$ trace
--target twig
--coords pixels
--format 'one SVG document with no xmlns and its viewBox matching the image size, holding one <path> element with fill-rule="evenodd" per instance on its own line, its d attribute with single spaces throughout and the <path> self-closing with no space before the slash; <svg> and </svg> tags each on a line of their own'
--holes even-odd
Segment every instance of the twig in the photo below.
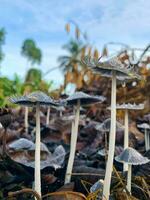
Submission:
<svg viewBox="0 0 150 200">
<path fill-rule="evenodd" d="M 41 198 L 39 194 L 35 191 L 31 189 L 27 188 L 24 188 L 24 189 L 14 192 L 10 192 L 8 193 L 8 197 L 12 197 L 17 196 L 20 194 L 29 193 L 33 194 L 36 198 L 37 200 L 41 200 Z"/>
</svg>

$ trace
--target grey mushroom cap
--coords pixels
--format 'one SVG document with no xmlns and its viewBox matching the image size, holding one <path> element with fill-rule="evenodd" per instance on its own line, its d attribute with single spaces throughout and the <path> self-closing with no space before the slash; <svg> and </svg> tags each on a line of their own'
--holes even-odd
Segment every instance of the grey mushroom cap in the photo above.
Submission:
<svg viewBox="0 0 150 200">
<path fill-rule="evenodd" d="M 90 189 L 90 192 L 95 192 L 99 190 L 103 191 L 101 190 L 103 190 L 103 186 L 104 184 L 102 179 L 99 180 L 92 185 Z"/>
<path fill-rule="evenodd" d="M 33 142 L 25 138 L 21 138 L 19 139 L 14 141 L 8 145 L 9 149 L 16 151 L 19 150 L 29 150 L 35 146 Z"/>
<path fill-rule="evenodd" d="M 110 58 L 107 60 L 103 62 L 98 61 L 100 60 L 91 59 L 88 57 L 86 57 L 83 61 L 83 63 L 89 67 L 96 73 L 98 73 L 102 75 L 103 76 L 108 77 L 112 77 L 112 72 L 114 71 L 116 72 L 116 76 L 118 80 L 123 80 L 127 79 L 136 78 L 140 79 L 140 76 L 135 72 L 134 67 L 130 66 L 125 67 L 118 58 L 119 57 L 114 57 Z"/>
<path fill-rule="evenodd" d="M 140 165 L 145 164 L 149 162 L 150 162 L 150 160 L 147 158 L 142 156 L 139 152 L 134 149 L 130 147 L 128 148 L 126 148 L 120 155 L 115 157 L 115 160 L 121 163 L 127 163 L 131 165 Z"/>
<path fill-rule="evenodd" d="M 40 91 L 35 91 L 37 92 L 33 92 L 29 94 L 22 96 L 19 97 L 19 96 L 10 97 L 10 102 L 21 105 L 26 106 L 36 106 L 37 104 L 44 105 L 50 105 L 56 106 L 60 105 L 56 102 L 50 97 L 44 93 Z"/>
<path fill-rule="evenodd" d="M 89 95 L 83 92 L 75 92 L 74 94 L 70 96 L 66 99 L 67 105 L 77 105 L 78 100 L 80 100 L 80 105 L 89 105 L 91 104 L 105 101 L 106 98 L 102 96 L 95 96 Z"/>
<path fill-rule="evenodd" d="M 31 141 L 25 138 L 21 138 L 19 139 L 15 141 L 14 141 L 8 145 L 9 149 L 15 151 L 22 150 L 26 150 L 31 151 L 35 150 L 35 144 Z M 41 143 L 41 148 L 40 146 L 41 151 L 49 153 L 49 151 L 45 144 Z"/>
<path fill-rule="evenodd" d="M 95 127 L 97 131 L 98 130 L 104 132 L 109 132 L 110 130 L 111 119 L 109 118 L 107 119 L 102 123 L 95 126 L 97 127 Z M 116 125 L 116 127 L 118 131 L 120 130 L 124 130 L 124 126 L 119 122 L 117 120 Z"/>
<path fill-rule="evenodd" d="M 122 104 L 118 104 L 116 105 L 116 109 L 129 110 L 140 110 L 144 109 L 144 104 L 138 104 L 132 103 L 134 104 L 128 103 L 124 103 Z"/>
<path fill-rule="evenodd" d="M 138 124 L 137 127 L 140 128 L 150 130 L 150 125 L 146 123 L 141 123 L 143 124 Z"/>
</svg>

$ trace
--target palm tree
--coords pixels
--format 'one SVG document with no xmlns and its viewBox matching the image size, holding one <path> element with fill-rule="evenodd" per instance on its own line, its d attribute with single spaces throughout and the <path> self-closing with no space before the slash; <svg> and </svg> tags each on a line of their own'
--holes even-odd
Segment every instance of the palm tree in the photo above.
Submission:
<svg viewBox="0 0 150 200">
<path fill-rule="evenodd" d="M 42 57 L 42 53 L 40 49 L 37 47 L 35 42 L 33 41 L 35 40 L 30 39 L 26 39 L 23 43 L 21 50 L 21 54 L 25 57 L 26 57 L 29 62 L 31 62 L 32 66 L 34 64 L 40 64 L 41 62 Z M 28 107 L 25 107 L 25 127 L 27 133 L 28 131 Z M 37 70 L 31 69 L 31 72 L 30 69 L 27 75 L 26 80 L 27 80 L 27 76 L 29 79 L 29 75 L 33 74 L 32 75 L 32 79 L 33 78 L 35 74 L 37 74 L 32 72 Z M 39 83 L 39 80 L 37 80 L 36 84 Z M 25 81 L 25 85 L 27 82 L 27 81 Z M 40 72 L 38 72 L 38 73 L 39 76 Z M 31 80 L 31 77 L 30 78 Z M 26 94 L 26 91 L 25 92 Z"/>
<path fill-rule="evenodd" d="M 35 42 L 33 41 L 35 40 L 30 39 L 26 39 L 23 43 L 21 50 L 21 54 L 25 57 L 28 59 L 27 60 L 31 62 L 31 64 L 40 64 L 42 59 L 42 54 L 41 50 L 37 47 Z"/>
<path fill-rule="evenodd" d="M 87 45 L 85 45 L 80 41 L 75 39 L 71 39 L 73 40 L 70 40 L 67 44 L 63 46 L 63 50 L 64 48 L 68 53 L 68 55 L 66 55 L 58 57 L 58 62 L 60 63 L 59 68 L 63 71 L 61 72 L 66 73 L 68 71 L 73 71 L 75 65 L 78 65 L 82 67 L 84 66 L 80 64 L 82 63 L 80 62 L 82 54 L 84 53 L 86 46 Z"/>
</svg>

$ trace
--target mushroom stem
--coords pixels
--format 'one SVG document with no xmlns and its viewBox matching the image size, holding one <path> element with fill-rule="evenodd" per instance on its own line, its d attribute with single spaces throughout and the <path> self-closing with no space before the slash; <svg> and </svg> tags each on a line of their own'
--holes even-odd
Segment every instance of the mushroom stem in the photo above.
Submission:
<svg viewBox="0 0 150 200">
<path fill-rule="evenodd" d="M 79 119 L 80 113 L 80 100 L 78 100 L 76 111 L 75 117 L 75 121 L 72 122 L 71 140 L 70 148 L 70 152 L 67 168 L 65 180 L 65 184 L 70 183 L 71 179 L 71 175 L 73 167 L 73 165 L 75 154 L 77 140 L 78 132 Z"/>
<path fill-rule="evenodd" d="M 130 164 L 128 164 L 128 168 L 127 181 L 127 189 L 131 195 L 131 179 L 132 169 L 132 165 Z"/>
<path fill-rule="evenodd" d="M 150 148 L 150 134 L 147 129 L 147 134 L 148 146 L 148 151 Z"/>
<path fill-rule="evenodd" d="M 25 120 L 24 118 L 25 122 L 24 120 L 25 126 L 25 130 L 27 134 L 28 132 L 28 125 L 29 127 L 28 122 L 28 117 L 29 109 L 26 105 L 25 110 Z"/>
<path fill-rule="evenodd" d="M 50 112 L 50 105 L 47 110 L 46 125 L 49 125 Z"/>
<path fill-rule="evenodd" d="M 39 194 L 41 195 L 41 180 L 40 165 L 40 106 L 41 105 L 37 104 L 36 109 L 36 134 L 35 149 L 35 178 L 34 176 L 35 180 L 35 191 Z"/>
<path fill-rule="evenodd" d="M 129 135 L 128 130 L 129 132 L 128 125 L 129 127 L 128 120 L 128 111 L 126 108 L 125 113 L 125 123 L 124 121 L 125 125 L 125 129 L 124 132 L 125 130 L 124 135 L 124 151 L 127 147 L 128 149 L 129 143 Z M 123 165 L 123 171 L 128 171 L 128 165 L 129 164 L 125 163 Z"/>
<path fill-rule="evenodd" d="M 147 133 L 147 129 L 145 127 L 144 131 L 145 139 L 145 148 L 147 152 L 148 149 L 148 140 Z"/>
<path fill-rule="evenodd" d="M 105 199 L 109 199 L 110 191 L 111 178 L 113 167 L 113 162 L 115 146 L 116 130 L 116 72 L 114 71 L 112 71 L 112 82 L 111 99 L 111 123 L 110 132 L 109 143 L 108 158 L 106 168 L 104 183 L 103 194 L 103 200 Z"/>
</svg>

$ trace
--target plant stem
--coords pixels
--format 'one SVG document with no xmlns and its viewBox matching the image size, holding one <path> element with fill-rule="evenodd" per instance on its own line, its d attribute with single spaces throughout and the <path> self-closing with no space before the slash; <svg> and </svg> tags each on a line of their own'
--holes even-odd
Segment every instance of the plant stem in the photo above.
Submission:
<svg viewBox="0 0 150 200">
<path fill-rule="evenodd" d="M 126 108 L 125 113 L 125 118 L 124 122 L 125 120 L 124 124 L 125 123 L 124 138 L 124 149 L 128 148 L 129 146 L 129 130 L 128 126 L 129 128 L 128 117 L 128 111 Z M 128 165 L 129 164 L 125 163 L 123 165 L 123 171 L 128 171 Z"/>
<path fill-rule="evenodd" d="M 112 82 L 111 99 L 111 125 L 110 129 L 109 144 L 108 158 L 106 166 L 105 178 L 104 181 L 103 196 L 103 200 L 105 199 L 109 199 L 110 191 L 111 178 L 113 167 L 114 152 L 115 148 L 116 129 L 116 72 L 114 71 L 112 71 Z"/>
<path fill-rule="evenodd" d="M 46 125 L 49 125 L 50 112 L 50 105 L 47 110 Z"/>
<path fill-rule="evenodd" d="M 40 106 L 41 105 L 37 104 L 36 109 L 36 135 L 35 150 L 35 190 L 41 197 L 41 180 L 40 165 Z"/>
<path fill-rule="evenodd" d="M 130 194 L 131 194 L 131 179 L 132 169 L 132 165 L 129 164 L 128 167 L 127 182 L 127 188 Z"/>
<path fill-rule="evenodd" d="M 75 156 L 76 145 L 77 141 L 78 131 L 79 120 L 80 112 L 80 100 L 78 100 L 76 111 L 75 118 L 75 123 L 73 120 L 72 124 L 71 139 L 70 152 L 67 168 L 65 180 L 65 184 L 70 183 L 71 179 L 71 175 L 73 167 L 73 164 Z"/>
</svg>

